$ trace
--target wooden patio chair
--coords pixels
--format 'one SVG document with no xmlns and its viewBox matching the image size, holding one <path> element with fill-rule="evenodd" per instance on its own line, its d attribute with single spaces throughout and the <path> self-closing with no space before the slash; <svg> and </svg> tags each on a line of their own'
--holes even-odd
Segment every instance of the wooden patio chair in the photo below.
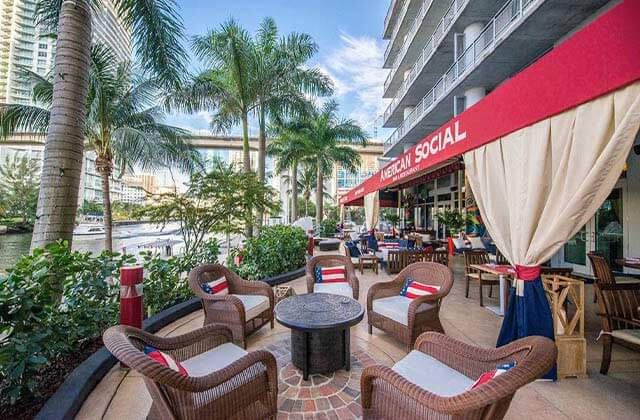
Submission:
<svg viewBox="0 0 640 420">
<path fill-rule="evenodd" d="M 392 335 L 402 342 L 410 349 L 417 337 L 425 331 L 436 331 L 444 333 L 439 317 L 439 313 L 442 301 L 449 293 L 453 284 L 453 271 L 442 264 L 431 262 L 418 262 L 407 267 L 398 274 L 392 281 L 376 283 L 370 287 L 367 297 L 367 313 L 369 334 L 372 334 L 372 327 L 378 328 Z M 412 299 L 399 295 L 408 278 L 431 285 L 441 287 L 437 293 Z"/>
<path fill-rule="evenodd" d="M 471 267 L 471 265 L 486 264 L 490 263 L 489 255 L 487 251 L 480 251 L 476 250 L 474 251 L 464 251 L 466 288 L 465 297 L 469 298 L 469 286 L 471 281 L 477 282 L 479 286 L 479 290 L 480 306 L 484 306 L 483 301 L 483 286 L 488 285 L 490 286 L 489 297 L 492 297 L 492 285 L 499 285 L 499 277 L 493 274 L 485 273 Z"/>
<path fill-rule="evenodd" d="M 596 252 L 591 252 L 587 254 L 592 266 L 595 277 L 595 284 L 640 284 L 640 279 L 622 276 L 614 276 L 613 270 L 604 256 Z M 596 302 L 597 294 L 594 286 L 594 302 Z"/>
<path fill-rule="evenodd" d="M 511 265 L 508 259 L 501 253 L 499 249 L 496 248 L 496 264 L 501 265 Z"/>
<path fill-rule="evenodd" d="M 342 255 L 333 254 L 331 255 L 320 255 L 312 257 L 306 264 L 306 276 L 307 292 L 312 293 L 316 292 L 325 293 L 338 294 L 351 297 L 357 301 L 359 297 L 359 280 L 356 274 L 354 266 L 350 257 Z M 319 284 L 315 282 L 315 270 L 316 266 L 324 267 L 345 266 L 346 271 L 347 283 L 335 283 Z"/>
<path fill-rule="evenodd" d="M 556 359 L 557 350 L 553 342 L 548 338 L 537 336 L 526 337 L 499 348 L 479 348 L 445 335 L 431 332 L 420 335 L 413 350 L 391 368 L 378 365 L 366 367 L 362 372 L 361 383 L 363 419 L 503 419 L 516 391 L 525 385 L 543 376 L 553 365 Z M 471 388 L 475 380 L 485 373 L 495 369 L 499 365 L 516 361 L 515 366 L 498 376 L 476 387 Z"/>
<path fill-rule="evenodd" d="M 152 399 L 152 405 L 147 419 L 274 419 L 277 414 L 277 375 L 276 360 L 272 354 L 263 350 L 248 352 L 231 343 L 233 333 L 226 326 L 210 324 L 197 330 L 175 337 L 159 337 L 133 327 L 117 326 L 108 329 L 103 336 L 104 345 L 118 360 L 141 374 Z M 172 358 L 186 370 L 186 376 L 162 364 L 145 354 L 145 346 L 156 349 Z"/>
<path fill-rule="evenodd" d="M 232 330 L 234 341 L 246 348 L 246 337 L 268 323 L 274 328 L 274 294 L 272 288 L 266 283 L 259 281 L 246 281 L 227 268 L 218 264 L 203 264 L 193 269 L 189 274 L 189 285 L 194 294 L 201 299 L 204 312 L 204 325 L 215 323 L 226 325 Z M 228 285 L 228 295 L 211 294 L 204 291 L 202 285 L 222 277 L 226 277 Z"/>
<path fill-rule="evenodd" d="M 449 256 L 448 251 L 444 250 L 433 250 L 430 252 L 426 252 L 424 255 L 424 261 L 428 262 L 432 262 L 439 263 L 443 265 L 448 266 L 449 262 Z"/>
<path fill-rule="evenodd" d="M 611 359 L 611 351 L 613 343 L 619 344 L 640 352 L 640 284 L 636 283 L 621 284 L 596 282 L 595 287 L 602 327 L 600 338 L 603 344 L 603 352 L 600 372 L 605 375 L 608 373 Z"/>
</svg>

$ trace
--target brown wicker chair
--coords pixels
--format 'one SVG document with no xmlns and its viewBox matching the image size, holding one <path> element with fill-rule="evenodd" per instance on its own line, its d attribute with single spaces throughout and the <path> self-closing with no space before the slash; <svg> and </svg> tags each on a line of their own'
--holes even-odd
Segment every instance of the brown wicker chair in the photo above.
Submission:
<svg viewBox="0 0 640 420">
<path fill-rule="evenodd" d="M 316 266 L 327 267 L 338 266 L 345 265 L 347 276 L 347 281 L 352 291 L 352 299 L 359 300 L 359 281 L 353 264 L 349 256 L 335 254 L 337 255 L 319 255 L 312 258 L 306 263 L 306 280 L 308 293 L 313 293 L 315 284 L 315 270 Z"/>
<path fill-rule="evenodd" d="M 612 344 L 616 343 L 640 352 L 640 284 L 626 284 L 602 283 L 596 282 L 595 287 L 599 309 L 598 315 L 601 316 L 603 352 L 600 373 L 607 375 L 610 366 Z"/>
<path fill-rule="evenodd" d="M 246 348 L 246 337 L 268 323 L 274 328 L 273 310 L 274 306 L 274 294 L 272 289 L 268 284 L 258 281 L 247 281 L 242 279 L 236 274 L 224 266 L 217 264 L 203 264 L 193 269 L 189 274 L 189 285 L 195 295 L 201 299 L 205 315 L 204 320 L 204 325 L 216 323 L 228 326 L 233 333 L 233 340 Z M 248 317 L 247 312 L 242 300 L 251 295 L 262 295 L 268 299 L 269 306 L 254 316 Z M 229 290 L 229 295 L 212 295 L 203 291 L 200 285 L 223 276 L 227 278 Z"/>
<path fill-rule="evenodd" d="M 277 370 L 274 355 L 262 350 L 247 353 L 237 347 L 228 345 L 232 338 L 231 330 L 225 326 L 211 324 L 197 330 L 175 337 L 166 338 L 153 335 L 133 327 L 117 326 L 108 329 L 103 336 L 104 344 L 116 358 L 142 375 L 153 402 L 147 419 L 254 419 L 275 418 L 277 411 Z M 209 352 L 225 352 L 228 364 L 216 364 L 210 373 L 199 376 L 183 376 L 171 369 L 163 366 L 143 353 L 146 344 L 170 355 L 185 366 L 189 360 Z"/>
<path fill-rule="evenodd" d="M 445 335 L 430 332 L 421 335 L 416 341 L 415 350 L 429 356 L 468 377 L 474 379 L 486 372 L 495 369 L 497 365 L 517 361 L 516 366 L 501 375 L 478 387 L 450 397 L 439 396 L 411 382 L 391 368 L 378 365 L 367 367 L 362 371 L 361 382 L 363 417 L 369 419 L 501 419 L 505 416 L 515 392 L 520 388 L 545 374 L 552 366 L 556 359 L 557 350 L 553 342 L 547 338 L 536 336 L 521 339 L 499 348 L 486 349 L 473 346 Z"/>
<path fill-rule="evenodd" d="M 448 295 L 453 284 L 453 272 L 447 267 L 441 264 L 432 262 L 419 262 L 411 265 L 400 272 L 392 281 L 376 283 L 370 287 L 367 297 L 367 313 L 370 335 L 374 326 L 394 336 L 402 342 L 410 349 L 418 335 L 426 331 L 436 331 L 445 333 L 439 318 L 439 313 L 443 298 Z M 374 311 L 374 300 L 399 296 L 407 277 L 436 286 L 441 286 L 437 294 L 423 296 L 412 300 L 408 307 L 406 324 Z"/>
<path fill-rule="evenodd" d="M 495 275 L 482 272 L 471 267 L 471 265 L 484 264 L 489 264 L 490 262 L 488 251 L 482 251 L 474 250 L 472 251 L 464 251 L 465 265 L 465 272 L 466 286 L 465 297 L 469 298 L 469 285 L 471 281 L 478 282 L 479 286 L 479 290 L 480 306 L 484 306 L 483 301 L 483 285 L 490 285 L 489 296 L 490 298 L 492 294 L 492 285 L 499 285 L 499 277 Z"/>
</svg>

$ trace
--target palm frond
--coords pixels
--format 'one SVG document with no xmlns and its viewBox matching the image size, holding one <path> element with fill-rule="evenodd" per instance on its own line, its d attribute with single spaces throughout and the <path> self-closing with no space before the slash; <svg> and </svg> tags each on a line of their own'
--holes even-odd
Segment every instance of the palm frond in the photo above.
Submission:
<svg viewBox="0 0 640 420">
<path fill-rule="evenodd" d="M 13 134 L 21 132 L 26 132 L 45 133 L 48 127 L 50 116 L 49 110 L 36 106 L 32 106 L 12 104 L 0 104 L 0 139 L 5 139 Z"/>
</svg>

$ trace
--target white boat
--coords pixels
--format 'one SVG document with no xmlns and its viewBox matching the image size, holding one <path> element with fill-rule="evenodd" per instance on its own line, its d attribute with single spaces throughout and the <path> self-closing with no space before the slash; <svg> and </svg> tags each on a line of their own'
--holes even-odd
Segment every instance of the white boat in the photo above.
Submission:
<svg viewBox="0 0 640 420">
<path fill-rule="evenodd" d="M 105 230 L 102 225 L 94 224 L 81 224 L 76 226 L 73 234 L 78 236 L 99 235 L 105 235 Z"/>
</svg>

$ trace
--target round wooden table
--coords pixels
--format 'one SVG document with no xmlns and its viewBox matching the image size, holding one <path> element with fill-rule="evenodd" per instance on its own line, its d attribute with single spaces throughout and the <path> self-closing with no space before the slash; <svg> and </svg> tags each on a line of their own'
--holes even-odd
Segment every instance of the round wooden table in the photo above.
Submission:
<svg viewBox="0 0 640 420">
<path fill-rule="evenodd" d="M 355 325 L 363 319 L 364 311 L 360 303 L 353 299 L 345 296 L 322 293 L 313 293 L 289 297 L 278 303 L 275 308 L 275 318 L 281 324 L 291 329 L 291 345 L 292 363 L 303 371 L 303 378 L 307 381 L 309 373 L 330 373 L 340 369 L 350 370 L 350 327 Z"/>
</svg>

